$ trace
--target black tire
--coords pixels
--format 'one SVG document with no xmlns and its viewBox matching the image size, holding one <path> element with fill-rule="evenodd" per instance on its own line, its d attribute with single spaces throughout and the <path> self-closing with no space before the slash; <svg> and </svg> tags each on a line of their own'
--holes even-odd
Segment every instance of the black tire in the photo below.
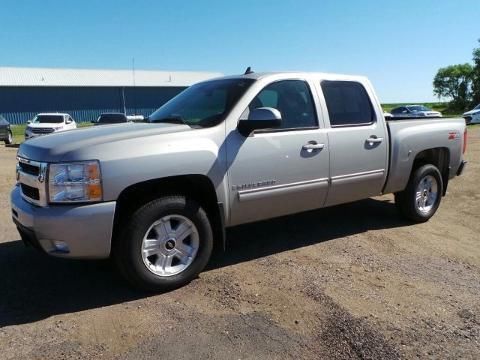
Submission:
<svg viewBox="0 0 480 360">
<path fill-rule="evenodd" d="M 120 232 L 120 236 L 113 249 L 113 258 L 122 275 L 135 287 L 149 291 L 167 291 L 185 285 L 195 278 L 204 269 L 210 258 L 213 246 L 213 235 L 210 223 L 206 212 L 194 201 L 181 196 L 167 196 L 149 202 L 134 212 Z M 142 257 L 142 245 L 144 236 L 153 223 L 169 215 L 178 215 L 186 218 L 194 224 L 198 233 L 199 245 L 196 255 L 190 265 L 180 273 L 168 276 L 160 276 L 149 270 Z"/>
<path fill-rule="evenodd" d="M 13 136 L 11 131 L 8 131 L 7 136 L 7 138 L 5 140 L 5 144 L 7 145 L 11 145 L 13 142 Z"/>
<path fill-rule="evenodd" d="M 435 213 L 440 205 L 443 194 L 443 182 L 441 174 L 436 166 L 428 164 L 419 167 L 412 172 L 409 181 L 405 190 L 401 192 L 395 193 L 395 203 L 400 213 L 403 217 L 417 223 L 427 222 Z M 431 207 L 428 211 L 421 211 L 416 199 L 417 193 L 417 188 L 422 180 L 429 176 L 435 179 L 437 187 L 437 195 Z"/>
</svg>

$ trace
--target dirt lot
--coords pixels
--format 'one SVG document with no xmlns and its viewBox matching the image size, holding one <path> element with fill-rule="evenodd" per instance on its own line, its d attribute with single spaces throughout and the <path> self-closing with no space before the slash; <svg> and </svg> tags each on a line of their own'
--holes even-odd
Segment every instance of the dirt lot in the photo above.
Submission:
<svg viewBox="0 0 480 360">
<path fill-rule="evenodd" d="M 173 292 L 152 296 L 130 290 L 112 270 L 109 262 L 76 262 L 49 258 L 23 246 L 10 218 L 9 192 L 14 182 L 15 148 L 0 148 L 0 359 L 72 358 L 185 359 L 386 358 L 480 358 L 480 189 L 480 127 L 471 128 L 467 158 L 470 162 L 466 174 L 450 184 L 448 194 L 435 217 L 427 224 L 411 225 L 398 218 L 391 195 L 233 229 L 228 232 L 229 247 L 226 253 L 213 259 L 208 269 L 189 285 Z"/>
</svg>

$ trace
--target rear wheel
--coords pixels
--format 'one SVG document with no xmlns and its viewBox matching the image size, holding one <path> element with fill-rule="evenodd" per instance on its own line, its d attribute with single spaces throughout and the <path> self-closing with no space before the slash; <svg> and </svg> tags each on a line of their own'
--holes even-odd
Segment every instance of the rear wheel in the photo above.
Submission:
<svg viewBox="0 0 480 360">
<path fill-rule="evenodd" d="M 437 167 L 433 165 L 429 164 L 417 168 L 412 174 L 408 183 L 407 188 L 403 191 L 395 194 L 395 202 L 402 216 L 415 222 L 426 222 L 435 214 L 440 204 L 443 192 L 443 183 L 441 175 Z"/>
<path fill-rule="evenodd" d="M 213 236 L 209 220 L 204 210 L 194 201 L 181 196 L 170 196 L 151 201 L 133 213 L 129 222 L 122 231 L 122 235 L 115 247 L 113 256 L 122 274 L 131 284 L 144 290 L 157 291 L 172 289 L 188 283 L 198 275 L 206 265 L 211 255 L 213 244 Z"/>
<path fill-rule="evenodd" d="M 11 145 L 13 142 L 13 136 L 11 131 L 8 131 L 7 138 L 5 141 L 6 146 L 7 145 Z"/>
</svg>

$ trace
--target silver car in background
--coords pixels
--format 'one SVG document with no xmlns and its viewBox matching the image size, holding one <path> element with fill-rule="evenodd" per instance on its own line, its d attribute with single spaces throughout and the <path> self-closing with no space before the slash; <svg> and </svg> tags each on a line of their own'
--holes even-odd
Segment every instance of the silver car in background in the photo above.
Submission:
<svg viewBox="0 0 480 360">
<path fill-rule="evenodd" d="M 431 109 L 423 105 L 406 105 L 400 106 L 395 108 L 391 110 L 392 118 L 398 119 L 411 118 L 438 118 L 442 117 L 442 113 Z"/>
</svg>

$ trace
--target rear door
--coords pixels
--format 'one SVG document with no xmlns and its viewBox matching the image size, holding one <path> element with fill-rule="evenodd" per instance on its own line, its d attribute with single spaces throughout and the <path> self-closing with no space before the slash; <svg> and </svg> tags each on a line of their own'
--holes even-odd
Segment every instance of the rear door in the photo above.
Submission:
<svg viewBox="0 0 480 360">
<path fill-rule="evenodd" d="M 363 199 L 380 194 L 382 190 L 386 179 L 388 162 L 388 142 L 386 124 L 380 112 L 372 105 L 373 92 L 358 81 L 339 81 L 323 80 L 320 85 L 324 98 L 330 124 L 330 128 L 328 132 L 330 156 L 330 180 L 331 184 L 326 203 L 327 206 Z"/>
</svg>

